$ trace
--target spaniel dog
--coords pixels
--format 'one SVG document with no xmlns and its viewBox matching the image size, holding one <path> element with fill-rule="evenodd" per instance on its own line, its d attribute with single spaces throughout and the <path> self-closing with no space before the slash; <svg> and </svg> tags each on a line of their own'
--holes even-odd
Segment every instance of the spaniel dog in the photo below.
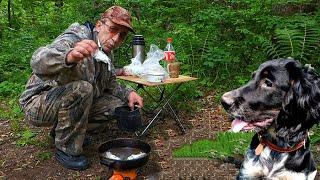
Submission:
<svg viewBox="0 0 320 180">
<path fill-rule="evenodd" d="M 308 135 L 309 129 L 314 125 L 319 123 L 320 111 L 320 80 L 314 69 L 310 65 L 302 67 L 298 62 L 290 58 L 286 59 L 281 59 L 271 60 L 261 64 L 258 70 L 253 73 L 252 80 L 245 85 L 239 88 L 226 93 L 222 96 L 221 103 L 225 109 L 234 119 L 231 126 L 234 132 L 245 131 L 255 131 L 256 133 L 253 137 L 250 145 L 240 169 L 237 179 L 294 179 L 299 180 L 314 179 L 317 171 L 313 157 L 310 150 L 310 141 Z"/>
</svg>

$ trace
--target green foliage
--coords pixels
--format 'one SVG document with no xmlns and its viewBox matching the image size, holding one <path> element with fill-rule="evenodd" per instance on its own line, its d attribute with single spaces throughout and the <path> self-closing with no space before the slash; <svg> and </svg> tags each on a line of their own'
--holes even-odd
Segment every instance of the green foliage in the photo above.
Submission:
<svg viewBox="0 0 320 180">
<path fill-rule="evenodd" d="M 37 134 L 37 133 L 32 131 L 28 129 L 25 130 L 18 134 L 19 136 L 20 134 L 20 137 L 18 141 L 17 139 L 16 145 L 19 146 L 24 146 L 28 145 L 35 144 L 36 140 L 35 138 Z"/>
<path fill-rule="evenodd" d="M 253 133 L 241 133 L 223 132 L 219 132 L 215 140 L 207 140 L 207 139 L 196 141 L 189 145 L 185 145 L 182 147 L 173 151 L 173 156 L 178 158 L 185 157 L 200 157 L 213 158 L 211 157 L 222 159 L 236 155 L 240 155 L 244 154 L 250 143 Z"/>
<path fill-rule="evenodd" d="M 317 126 L 313 127 L 310 134 L 310 141 L 312 145 L 313 146 L 320 143 L 320 127 L 319 125 Z"/>
<path fill-rule="evenodd" d="M 17 83 L 9 81 L 4 81 L 0 83 L 0 93 L 3 97 L 7 97 L 19 95 L 19 92 L 22 92 L 23 88 L 24 90 L 24 85 Z"/>
<path fill-rule="evenodd" d="M 44 152 L 40 151 L 42 152 L 38 152 L 36 155 L 37 159 L 41 161 L 45 161 L 46 160 L 51 159 L 52 155 L 53 156 L 52 152 L 45 152 L 47 151 Z"/>
<path fill-rule="evenodd" d="M 0 81 L 2 88 L 0 88 L 0 96 L 8 96 L 8 94 L 20 94 L 30 72 L 29 61 L 35 49 L 50 42 L 73 22 L 95 21 L 106 8 L 116 4 L 131 10 L 133 17 L 133 23 L 137 34 L 143 34 L 147 40 L 146 49 L 148 50 L 150 44 L 155 44 L 162 48 L 166 45 L 166 37 L 173 36 L 178 61 L 183 63 L 182 72 L 199 78 L 199 84 L 202 88 L 229 89 L 243 84 L 246 80 L 243 76 L 247 77 L 259 64 L 269 58 L 292 56 L 304 61 L 309 60 L 313 63 L 318 63 L 318 52 L 317 43 L 319 19 L 317 10 L 313 13 L 305 14 L 298 11 L 287 16 L 283 15 L 283 9 L 290 10 L 294 7 L 312 5 L 316 6 L 315 2 L 303 1 L 256 1 L 252 0 L 230 1 L 219 1 L 209 2 L 202 0 L 190 1 L 134 0 L 127 1 L 119 0 L 104 1 L 98 0 L 93 2 L 88 0 L 82 1 L 49 1 L 35 0 L 29 1 L 15 0 L 13 4 L 14 13 L 12 17 L 12 28 L 7 28 L 8 22 L 6 18 L 0 19 L 0 27 L 3 43 L 0 44 L 0 66 L 4 68 L 0 72 Z M 127 52 L 132 36 L 130 35 L 124 45 L 115 54 L 120 60 L 119 64 L 124 65 L 129 63 Z M 6 2 L 2 1 L 0 11 L 7 17 Z M 17 73 L 22 73 L 24 78 L 15 78 Z M 233 82 L 236 77 L 237 81 Z"/>
<path fill-rule="evenodd" d="M 286 26 L 283 28 L 277 28 L 275 31 L 275 35 L 272 41 L 274 42 L 266 41 L 264 42 L 265 50 L 268 56 L 273 59 L 276 58 L 292 57 L 293 58 L 299 60 L 303 63 L 314 63 L 318 60 L 316 56 L 319 52 L 319 43 L 318 43 L 320 32 L 316 24 L 309 22 L 300 23 L 302 22 L 296 22 L 296 23 Z"/>
<path fill-rule="evenodd" d="M 21 119 L 23 115 L 22 111 L 18 103 L 17 97 L 7 98 L 1 98 L 0 96 L 0 102 L 4 102 L 2 103 L 0 103 L 0 121 L 3 120 L 10 120 L 10 126 L 12 131 L 16 133 L 17 133 L 21 130 L 20 123 Z"/>
</svg>

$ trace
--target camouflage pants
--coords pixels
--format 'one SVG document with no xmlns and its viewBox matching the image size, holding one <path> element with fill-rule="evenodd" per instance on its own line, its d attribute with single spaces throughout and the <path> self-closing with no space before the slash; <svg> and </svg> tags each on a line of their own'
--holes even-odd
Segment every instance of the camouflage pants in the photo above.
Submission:
<svg viewBox="0 0 320 180">
<path fill-rule="evenodd" d="M 109 94 L 105 94 L 97 99 L 93 99 L 93 88 L 91 84 L 85 81 L 76 81 L 66 85 L 53 88 L 48 91 L 42 93 L 31 102 L 25 109 L 26 115 L 26 119 L 32 124 L 36 126 L 50 126 L 55 125 L 55 146 L 59 149 L 71 155 L 78 155 L 82 153 L 82 145 L 88 127 L 88 123 L 93 122 L 106 122 L 110 117 L 114 115 L 114 109 L 124 104 L 125 103 L 118 98 Z"/>
</svg>

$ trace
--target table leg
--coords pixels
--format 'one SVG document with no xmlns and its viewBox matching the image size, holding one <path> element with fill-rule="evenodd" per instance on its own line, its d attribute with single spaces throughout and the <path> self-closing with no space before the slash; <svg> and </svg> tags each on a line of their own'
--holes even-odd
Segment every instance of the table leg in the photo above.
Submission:
<svg viewBox="0 0 320 180">
<path fill-rule="evenodd" d="M 178 124 L 182 132 L 185 133 L 186 130 L 185 129 L 181 122 L 181 121 L 179 117 L 175 112 L 171 105 L 170 104 L 169 102 L 168 105 L 175 117 L 175 120 Z"/>
<path fill-rule="evenodd" d="M 147 95 L 148 98 L 149 96 L 152 100 L 153 101 L 157 104 L 157 107 L 154 108 L 150 110 L 146 110 L 142 109 L 143 111 L 147 113 L 149 112 L 153 112 L 160 107 L 162 102 L 163 102 L 164 93 L 165 89 L 160 90 L 160 94 L 161 92 L 159 99 L 160 100 L 158 100 L 144 88 L 144 86 L 140 84 L 139 83 L 136 89 L 137 90 L 142 89 Z M 165 117 L 160 118 L 162 119 Z"/>
<path fill-rule="evenodd" d="M 163 99 L 165 88 L 162 90 L 160 90 L 160 94 L 161 92 L 159 99 L 160 100 L 156 100 L 156 98 L 152 95 L 145 89 L 143 85 L 140 84 L 138 85 L 136 90 L 141 89 L 150 97 L 151 97 L 152 100 L 157 103 L 160 103 Z"/>
<path fill-rule="evenodd" d="M 162 112 L 165 107 L 169 102 L 170 100 L 173 96 L 173 93 L 165 102 L 155 116 L 149 123 L 145 129 L 144 129 L 140 135 L 143 135 L 152 124 L 156 119 L 158 115 Z"/>
<path fill-rule="evenodd" d="M 148 124 L 146 128 L 141 132 L 140 136 L 144 134 L 152 124 L 157 117 L 161 112 L 163 109 L 161 108 L 155 116 Z"/>
<path fill-rule="evenodd" d="M 147 127 L 143 130 L 139 136 L 141 136 L 146 132 L 156 119 L 160 113 L 164 110 L 166 106 L 168 106 L 173 114 L 174 114 L 175 118 L 175 120 L 178 124 L 178 125 L 183 133 L 185 132 L 185 129 L 182 124 L 179 117 L 178 116 L 175 112 L 171 105 L 170 106 L 170 101 L 174 94 L 181 85 L 180 83 L 179 85 L 177 85 L 175 89 L 170 93 L 172 94 L 169 94 L 168 98 L 165 98 L 163 99 L 164 103 L 153 119 L 148 123 Z M 157 86 L 160 92 L 162 90 Z"/>
<path fill-rule="evenodd" d="M 167 105 L 173 114 L 175 118 L 175 120 L 178 124 L 178 127 L 179 125 L 181 131 L 182 131 L 184 134 L 186 130 L 185 129 L 181 122 L 180 118 L 179 117 L 175 112 L 170 103 L 168 101 Z M 181 82 L 180 84 L 178 84 L 176 88 L 172 91 L 170 95 L 172 96 L 178 89 L 182 84 Z M 157 86 L 158 90 L 161 91 L 160 87 Z"/>
</svg>

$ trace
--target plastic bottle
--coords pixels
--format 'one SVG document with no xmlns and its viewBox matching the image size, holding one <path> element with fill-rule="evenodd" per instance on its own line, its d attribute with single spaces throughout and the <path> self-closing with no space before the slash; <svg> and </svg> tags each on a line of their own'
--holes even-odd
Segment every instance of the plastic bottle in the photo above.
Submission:
<svg viewBox="0 0 320 180">
<path fill-rule="evenodd" d="M 167 44 L 164 50 L 165 57 L 164 60 L 170 63 L 170 62 L 174 62 L 175 60 L 175 51 L 172 44 L 173 39 L 171 38 L 167 38 Z"/>
</svg>

